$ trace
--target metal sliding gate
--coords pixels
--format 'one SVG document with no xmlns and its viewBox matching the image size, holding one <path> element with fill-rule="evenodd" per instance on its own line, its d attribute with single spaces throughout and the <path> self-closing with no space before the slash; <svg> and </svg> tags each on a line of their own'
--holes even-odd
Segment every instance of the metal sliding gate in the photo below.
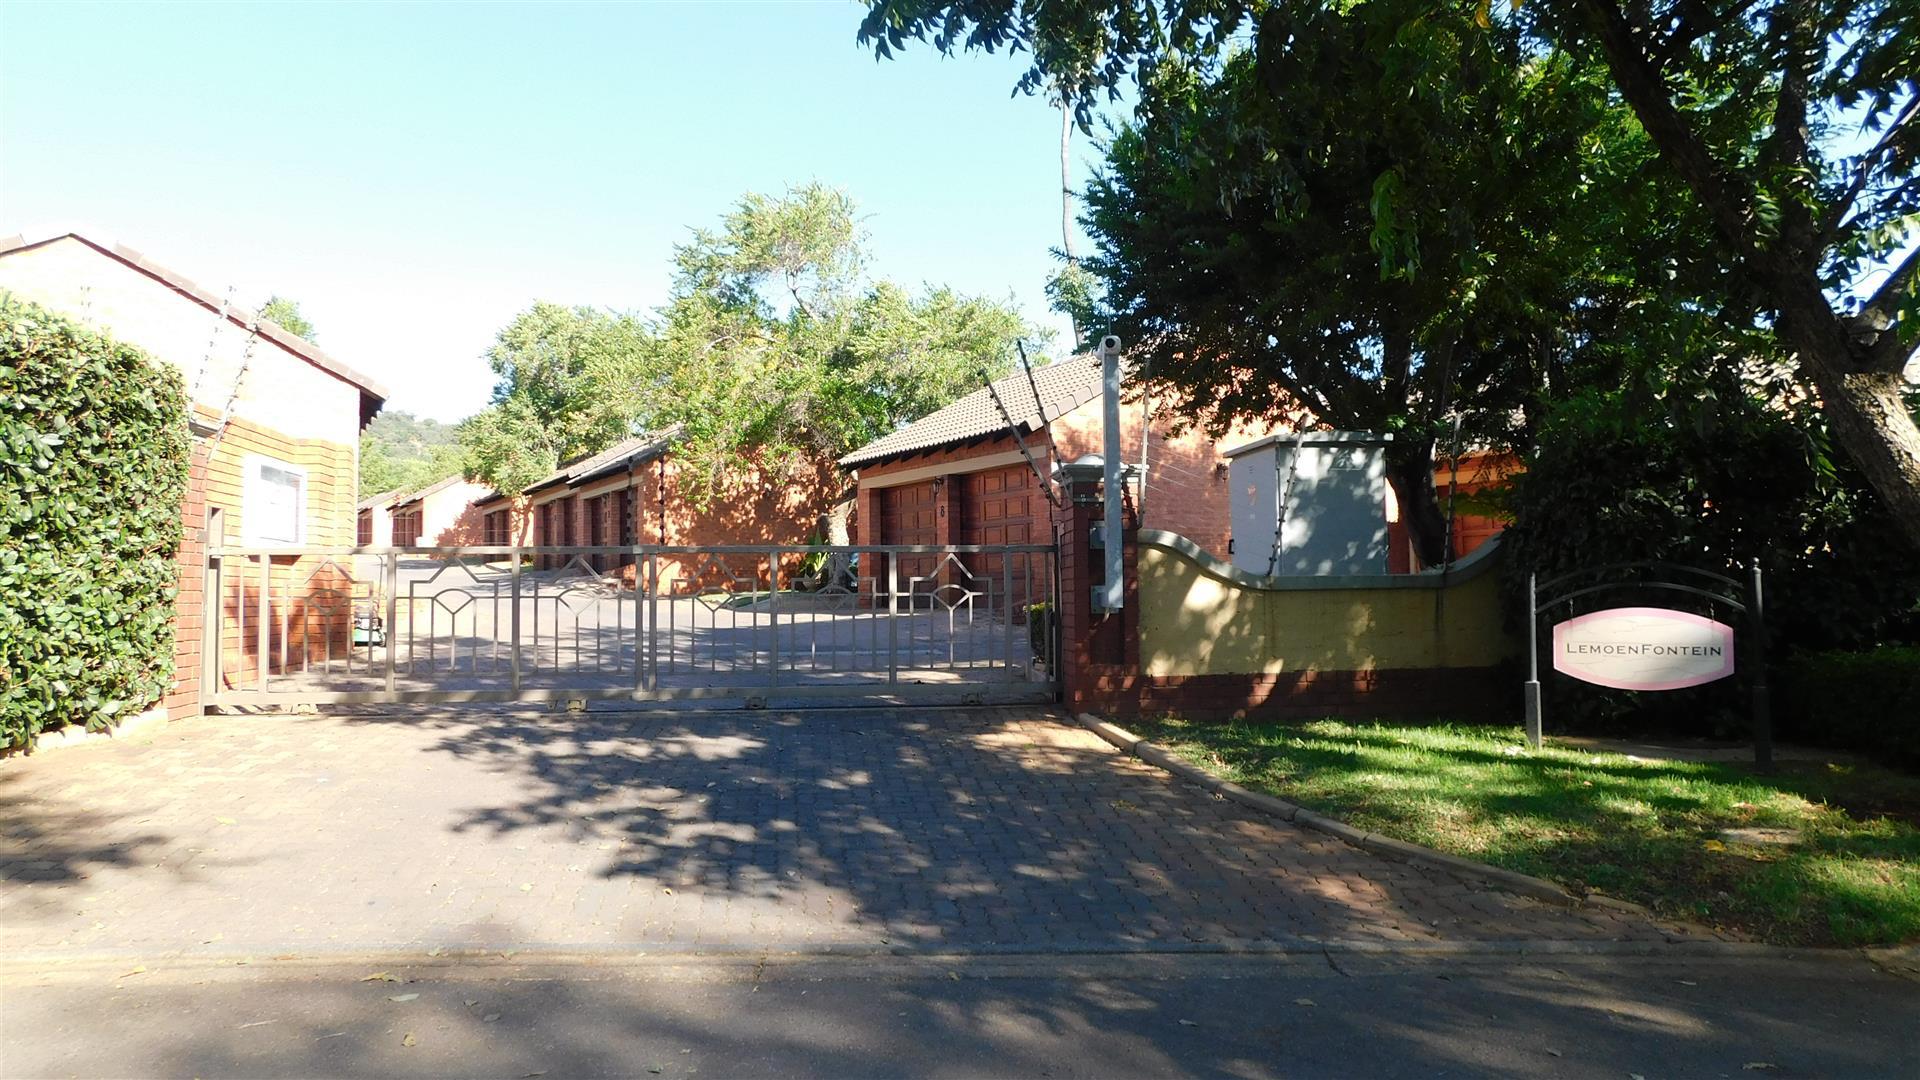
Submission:
<svg viewBox="0 0 1920 1080">
<path fill-rule="evenodd" d="M 216 707 L 334 703 L 717 699 L 751 707 L 786 698 L 995 704 L 1053 700 L 1056 691 L 1053 622 L 1056 553 L 1051 545 L 862 546 L 624 546 L 404 548 L 224 547 L 209 552 L 202 699 Z"/>
</svg>

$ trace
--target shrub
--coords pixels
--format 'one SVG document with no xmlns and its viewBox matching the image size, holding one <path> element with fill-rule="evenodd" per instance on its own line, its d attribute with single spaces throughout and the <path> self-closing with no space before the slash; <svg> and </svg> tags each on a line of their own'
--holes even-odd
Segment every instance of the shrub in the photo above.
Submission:
<svg viewBox="0 0 1920 1080">
<path fill-rule="evenodd" d="M 1056 616 L 1053 603 L 1044 601 L 1027 605 L 1026 611 L 1029 640 L 1033 655 L 1042 667 L 1051 669 L 1055 661 L 1054 649 Z"/>
<path fill-rule="evenodd" d="M 7 539 L 0 551 L 0 748 L 31 744 L 38 732 L 72 723 L 101 728 L 156 701 L 170 684 L 173 647 L 172 616 L 181 520 L 191 449 L 180 373 L 133 348 L 0 290 L 0 517 Z"/>
<path fill-rule="evenodd" d="M 1781 667 L 1779 725 L 1784 737 L 1864 752 L 1883 762 L 1911 767 L 1920 766 L 1920 647 L 1887 646 L 1868 651 L 1830 651 L 1795 654 Z"/>
</svg>

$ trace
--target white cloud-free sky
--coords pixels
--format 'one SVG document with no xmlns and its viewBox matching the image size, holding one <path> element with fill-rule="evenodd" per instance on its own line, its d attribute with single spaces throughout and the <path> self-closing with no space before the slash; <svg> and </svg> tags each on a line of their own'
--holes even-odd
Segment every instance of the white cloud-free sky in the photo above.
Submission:
<svg viewBox="0 0 1920 1080">
<path fill-rule="evenodd" d="M 944 59 L 925 47 L 882 63 L 854 41 L 863 7 L 849 3 L 606 5 L 98 5 L 0 3 L 0 236 L 44 226 L 91 227 L 202 283 L 254 304 L 274 291 L 298 299 L 323 348 L 390 387 L 389 407 L 453 421 L 485 405 L 493 378 L 480 356 L 499 328 L 535 299 L 643 310 L 665 301 L 671 248 L 693 227 L 712 225 L 740 194 L 817 179 L 845 188 L 861 202 L 878 276 L 1016 300 L 1032 319 L 1062 331 L 1041 293 L 1059 237 L 1058 115 L 1039 99 L 1010 96 L 1020 59 L 974 55 Z M 1075 153 L 1082 179 L 1096 151 L 1076 135 Z"/>
</svg>

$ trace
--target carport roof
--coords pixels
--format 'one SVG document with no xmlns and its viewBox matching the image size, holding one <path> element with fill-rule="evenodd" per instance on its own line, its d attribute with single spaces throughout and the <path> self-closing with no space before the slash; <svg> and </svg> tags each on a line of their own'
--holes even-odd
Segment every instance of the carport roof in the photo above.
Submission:
<svg viewBox="0 0 1920 1080">
<path fill-rule="evenodd" d="M 985 387 L 842 457 L 838 464 L 847 469 L 907 453 L 928 450 L 1006 431 L 1010 426 L 989 389 Z M 991 384 L 1016 424 L 1023 430 L 1035 430 L 1044 420 L 1053 420 L 1100 396 L 1101 373 L 1098 357 L 1084 353 L 1033 371 L 1033 386 L 1029 385 L 1026 373 L 1020 370 Z M 1040 391 L 1037 405 L 1034 386 Z"/>
</svg>

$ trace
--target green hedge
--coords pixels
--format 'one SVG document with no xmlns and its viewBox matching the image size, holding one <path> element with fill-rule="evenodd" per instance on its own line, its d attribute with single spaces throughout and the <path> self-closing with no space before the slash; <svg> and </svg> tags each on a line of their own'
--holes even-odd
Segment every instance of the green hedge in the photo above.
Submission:
<svg viewBox="0 0 1920 1080">
<path fill-rule="evenodd" d="M 38 732 L 76 723 L 99 729 L 157 702 L 170 684 L 173 647 L 172 620 L 181 519 L 191 454 L 186 398 L 179 372 L 136 349 L 0 290 L 0 519 L 7 537 L 0 551 L 0 748 L 31 744 Z"/>
<path fill-rule="evenodd" d="M 1787 661 L 1780 675 L 1780 724 L 1783 736 L 1806 742 L 1861 751 L 1887 763 L 1920 767 L 1920 647 L 1889 646 L 1862 652 L 1835 651 L 1798 654 Z"/>
</svg>

